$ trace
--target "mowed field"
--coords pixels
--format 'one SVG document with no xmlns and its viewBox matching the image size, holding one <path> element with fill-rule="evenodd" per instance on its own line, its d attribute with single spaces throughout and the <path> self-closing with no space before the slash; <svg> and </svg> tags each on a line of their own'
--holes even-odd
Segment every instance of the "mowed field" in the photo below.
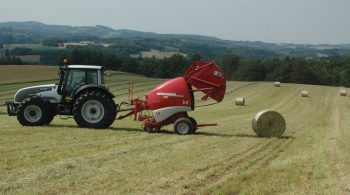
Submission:
<svg viewBox="0 0 350 195">
<path fill-rule="evenodd" d="M 280 87 L 274 87 L 273 83 L 263 82 L 227 82 L 227 92 L 223 102 L 210 106 L 203 106 L 214 101 L 203 102 L 197 101 L 197 108 L 189 114 L 197 119 L 198 123 L 218 123 L 218 126 L 201 128 L 193 135 L 180 136 L 173 133 L 173 126 L 166 126 L 158 133 L 147 133 L 143 131 L 139 122 L 129 118 L 115 121 L 109 129 L 99 130 L 77 128 L 73 118 L 63 120 L 57 115 L 51 125 L 40 127 L 22 127 L 17 121 L 16 117 L 10 117 L 5 114 L 4 102 L 11 99 L 18 88 L 50 82 L 39 80 L 55 80 L 57 71 L 53 69 L 51 78 L 41 78 L 47 68 L 38 66 L 34 69 L 25 69 L 29 67 L 0 67 L 0 72 L 7 71 L 8 77 L 0 77 L 0 174 L 0 194 L 54 194 L 58 193 L 83 194 L 240 194 L 350 194 L 350 99 L 339 95 L 340 87 L 335 87 L 289 84 L 284 84 Z M 111 72 L 111 76 L 105 78 L 107 85 L 116 96 L 115 102 L 127 100 L 128 81 L 133 80 L 135 96 L 142 96 L 164 80 L 147 78 L 118 72 Z M 281 113 L 286 118 L 287 128 L 282 139 L 257 137 L 252 130 L 251 123 L 256 112 L 270 108 Z M 247 106 L 234 106 L 234 100 L 238 95 L 246 98 Z M 309 91 L 310 97 L 302 98 L 299 93 L 303 90 Z M 17 81 L 9 74 L 23 70 L 24 75 L 16 74 Z M 26 75 L 31 75 L 31 81 L 22 78 Z"/>
</svg>

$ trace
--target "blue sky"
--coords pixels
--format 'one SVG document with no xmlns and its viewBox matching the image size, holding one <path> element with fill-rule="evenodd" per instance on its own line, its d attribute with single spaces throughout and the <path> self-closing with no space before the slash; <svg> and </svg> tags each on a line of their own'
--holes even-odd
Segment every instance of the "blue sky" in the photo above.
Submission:
<svg viewBox="0 0 350 195">
<path fill-rule="evenodd" d="M 344 0 L 122 0 L 100 0 L 96 1 L 76 0 L 1 0 L 0 15 L 0 21 L 38 21 L 49 24 L 60 24 L 78 26 L 104 25 L 117 29 L 130 29 L 150 32 L 180 34 L 193 34 L 208 35 L 230 40 L 240 40 L 259 41 L 279 43 L 350 43 L 350 0 Z"/>
</svg>

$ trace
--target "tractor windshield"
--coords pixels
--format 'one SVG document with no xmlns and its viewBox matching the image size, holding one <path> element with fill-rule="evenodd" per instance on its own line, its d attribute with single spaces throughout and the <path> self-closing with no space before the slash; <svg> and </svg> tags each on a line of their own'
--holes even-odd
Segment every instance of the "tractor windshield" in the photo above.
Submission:
<svg viewBox="0 0 350 195">
<path fill-rule="evenodd" d="M 75 69 L 71 69 L 66 79 L 65 88 L 65 96 L 71 96 L 73 92 L 77 90 L 81 87 L 85 85 L 90 85 L 92 84 L 97 85 L 98 83 L 98 77 L 97 70 L 89 70 Z"/>
<path fill-rule="evenodd" d="M 78 89 L 82 86 L 85 85 L 85 70 L 70 70 L 66 81 L 65 88 L 65 93 L 68 97 L 69 96 L 73 93 L 72 92 Z"/>
</svg>

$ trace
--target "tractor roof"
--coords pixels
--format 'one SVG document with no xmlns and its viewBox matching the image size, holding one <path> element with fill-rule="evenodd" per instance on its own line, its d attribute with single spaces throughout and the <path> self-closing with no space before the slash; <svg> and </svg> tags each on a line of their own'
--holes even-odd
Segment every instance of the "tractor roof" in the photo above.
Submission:
<svg viewBox="0 0 350 195">
<path fill-rule="evenodd" d="M 102 66 L 88 65 L 68 65 L 68 68 L 71 69 L 95 69 L 99 70 L 103 68 Z"/>
</svg>

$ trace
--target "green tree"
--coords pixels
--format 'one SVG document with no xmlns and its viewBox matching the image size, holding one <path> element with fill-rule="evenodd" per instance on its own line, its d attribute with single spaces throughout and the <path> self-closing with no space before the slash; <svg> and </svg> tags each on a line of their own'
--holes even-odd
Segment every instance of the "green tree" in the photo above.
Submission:
<svg viewBox="0 0 350 195">
<path fill-rule="evenodd" d="M 261 81 L 265 80 L 265 71 L 264 67 L 259 61 L 253 62 L 252 61 L 247 63 L 242 63 L 237 70 L 236 74 L 235 75 L 235 80 L 255 81 Z"/>
<path fill-rule="evenodd" d="M 131 58 L 128 58 L 126 59 L 122 62 L 120 70 L 126 72 L 135 73 L 139 73 L 139 65 L 137 61 L 135 59 Z"/>
<path fill-rule="evenodd" d="M 292 70 L 290 74 L 290 82 L 297 83 L 301 83 L 310 84 L 317 83 L 316 80 L 316 78 L 314 74 L 310 68 L 303 59 L 293 59 L 289 62 L 292 67 Z"/>
<path fill-rule="evenodd" d="M 59 42 L 60 43 L 66 42 L 65 41 L 59 38 L 55 37 L 51 37 L 49 38 L 48 38 L 42 41 L 42 44 L 46 46 L 58 47 L 59 46 Z"/>
<path fill-rule="evenodd" d="M 10 56 L 10 52 L 9 49 L 6 49 L 5 52 L 4 56 L 5 54 L 5 58 L 6 57 Z"/>
<path fill-rule="evenodd" d="M 343 69 L 340 73 L 340 84 L 346 87 L 350 87 L 350 67 L 347 67 Z"/>
<path fill-rule="evenodd" d="M 11 50 L 11 55 L 15 56 L 18 55 L 28 55 L 32 53 L 32 49 L 28 48 L 18 47 L 20 48 L 15 48 Z"/>
<path fill-rule="evenodd" d="M 157 72 L 157 71 L 162 64 L 162 62 L 161 61 L 154 58 L 145 58 L 139 65 L 139 70 L 140 74 L 141 74 L 148 77 L 155 77 Z"/>
<path fill-rule="evenodd" d="M 191 62 L 200 61 L 201 59 L 201 54 L 197 53 L 193 53 L 191 57 Z"/>
<path fill-rule="evenodd" d="M 178 76 L 182 76 L 188 68 L 189 66 L 189 64 L 187 60 L 184 56 L 177 54 L 175 54 L 169 58 L 165 58 L 164 61 L 163 68 L 162 66 L 163 76 L 161 77 L 166 78 L 170 78 Z"/>
<path fill-rule="evenodd" d="M 239 56 L 238 56 L 231 54 L 224 54 L 222 57 L 221 61 L 221 65 L 225 74 L 226 78 L 226 79 L 231 80 L 233 79 L 235 72 L 236 72 L 239 65 L 240 60 Z"/>
</svg>

